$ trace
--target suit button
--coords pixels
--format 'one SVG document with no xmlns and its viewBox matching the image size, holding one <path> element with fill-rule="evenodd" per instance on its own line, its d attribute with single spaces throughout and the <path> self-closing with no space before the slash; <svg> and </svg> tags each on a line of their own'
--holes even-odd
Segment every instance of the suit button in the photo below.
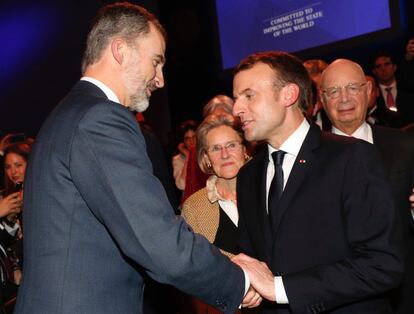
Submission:
<svg viewBox="0 0 414 314">
<path fill-rule="evenodd" d="M 227 310 L 227 304 L 222 302 L 218 299 L 216 299 L 215 303 L 218 308 L 222 311 L 223 311 L 223 312 Z"/>
</svg>

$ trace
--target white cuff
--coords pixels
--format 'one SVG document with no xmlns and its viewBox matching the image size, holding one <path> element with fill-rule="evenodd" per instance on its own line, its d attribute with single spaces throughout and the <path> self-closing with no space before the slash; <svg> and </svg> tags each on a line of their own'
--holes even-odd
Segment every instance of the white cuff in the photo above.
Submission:
<svg viewBox="0 0 414 314">
<path fill-rule="evenodd" d="M 276 276 L 274 277 L 275 295 L 276 303 L 281 304 L 289 304 L 289 303 L 284 286 L 283 281 L 281 276 Z"/>
<path fill-rule="evenodd" d="M 250 280 L 248 275 L 247 272 L 244 271 L 244 269 L 242 269 L 245 277 L 245 291 L 244 296 L 246 295 L 250 287 Z"/>
</svg>

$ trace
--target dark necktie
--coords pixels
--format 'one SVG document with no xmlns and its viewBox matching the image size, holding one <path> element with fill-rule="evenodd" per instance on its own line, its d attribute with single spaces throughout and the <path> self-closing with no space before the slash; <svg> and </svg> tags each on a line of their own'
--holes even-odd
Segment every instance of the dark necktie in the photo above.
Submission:
<svg viewBox="0 0 414 314">
<path fill-rule="evenodd" d="M 284 156 L 286 152 L 280 150 L 272 153 L 272 157 L 274 162 L 275 173 L 270 186 L 268 198 L 268 206 L 269 218 L 272 226 L 276 214 L 278 203 L 283 191 L 283 170 L 282 165 Z"/>
</svg>

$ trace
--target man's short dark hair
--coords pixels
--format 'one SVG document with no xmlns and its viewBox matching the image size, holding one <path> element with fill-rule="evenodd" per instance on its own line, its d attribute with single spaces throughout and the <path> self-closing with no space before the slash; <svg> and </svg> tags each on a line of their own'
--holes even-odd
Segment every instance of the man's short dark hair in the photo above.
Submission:
<svg viewBox="0 0 414 314">
<path fill-rule="evenodd" d="M 263 63 L 269 66 L 274 72 L 274 86 L 278 89 L 289 83 L 296 84 L 299 88 L 300 91 L 298 101 L 298 105 L 304 112 L 311 104 L 312 95 L 311 80 L 307 71 L 299 58 L 288 53 L 279 51 L 271 51 L 269 52 L 263 52 L 252 54 L 242 61 L 234 70 L 234 75 L 240 72 L 251 68 L 258 63 Z"/>
<path fill-rule="evenodd" d="M 374 58 L 373 61 L 373 68 L 375 68 L 377 59 L 382 57 L 390 59 L 391 63 L 395 65 L 395 60 L 392 54 L 386 51 L 380 51 L 376 53 Z"/>
</svg>

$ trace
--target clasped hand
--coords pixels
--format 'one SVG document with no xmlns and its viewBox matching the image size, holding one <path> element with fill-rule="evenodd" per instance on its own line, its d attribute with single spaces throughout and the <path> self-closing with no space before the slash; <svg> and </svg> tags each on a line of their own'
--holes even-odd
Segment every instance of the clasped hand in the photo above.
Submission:
<svg viewBox="0 0 414 314">
<path fill-rule="evenodd" d="M 242 303 L 242 307 L 249 307 L 247 308 L 257 307 L 262 302 L 263 298 L 272 301 L 276 301 L 275 294 L 274 281 L 274 277 L 272 273 L 266 264 L 248 256 L 244 254 L 240 254 L 233 257 L 231 261 L 239 266 L 248 274 L 250 281 L 250 287 L 244 298 Z"/>
</svg>

